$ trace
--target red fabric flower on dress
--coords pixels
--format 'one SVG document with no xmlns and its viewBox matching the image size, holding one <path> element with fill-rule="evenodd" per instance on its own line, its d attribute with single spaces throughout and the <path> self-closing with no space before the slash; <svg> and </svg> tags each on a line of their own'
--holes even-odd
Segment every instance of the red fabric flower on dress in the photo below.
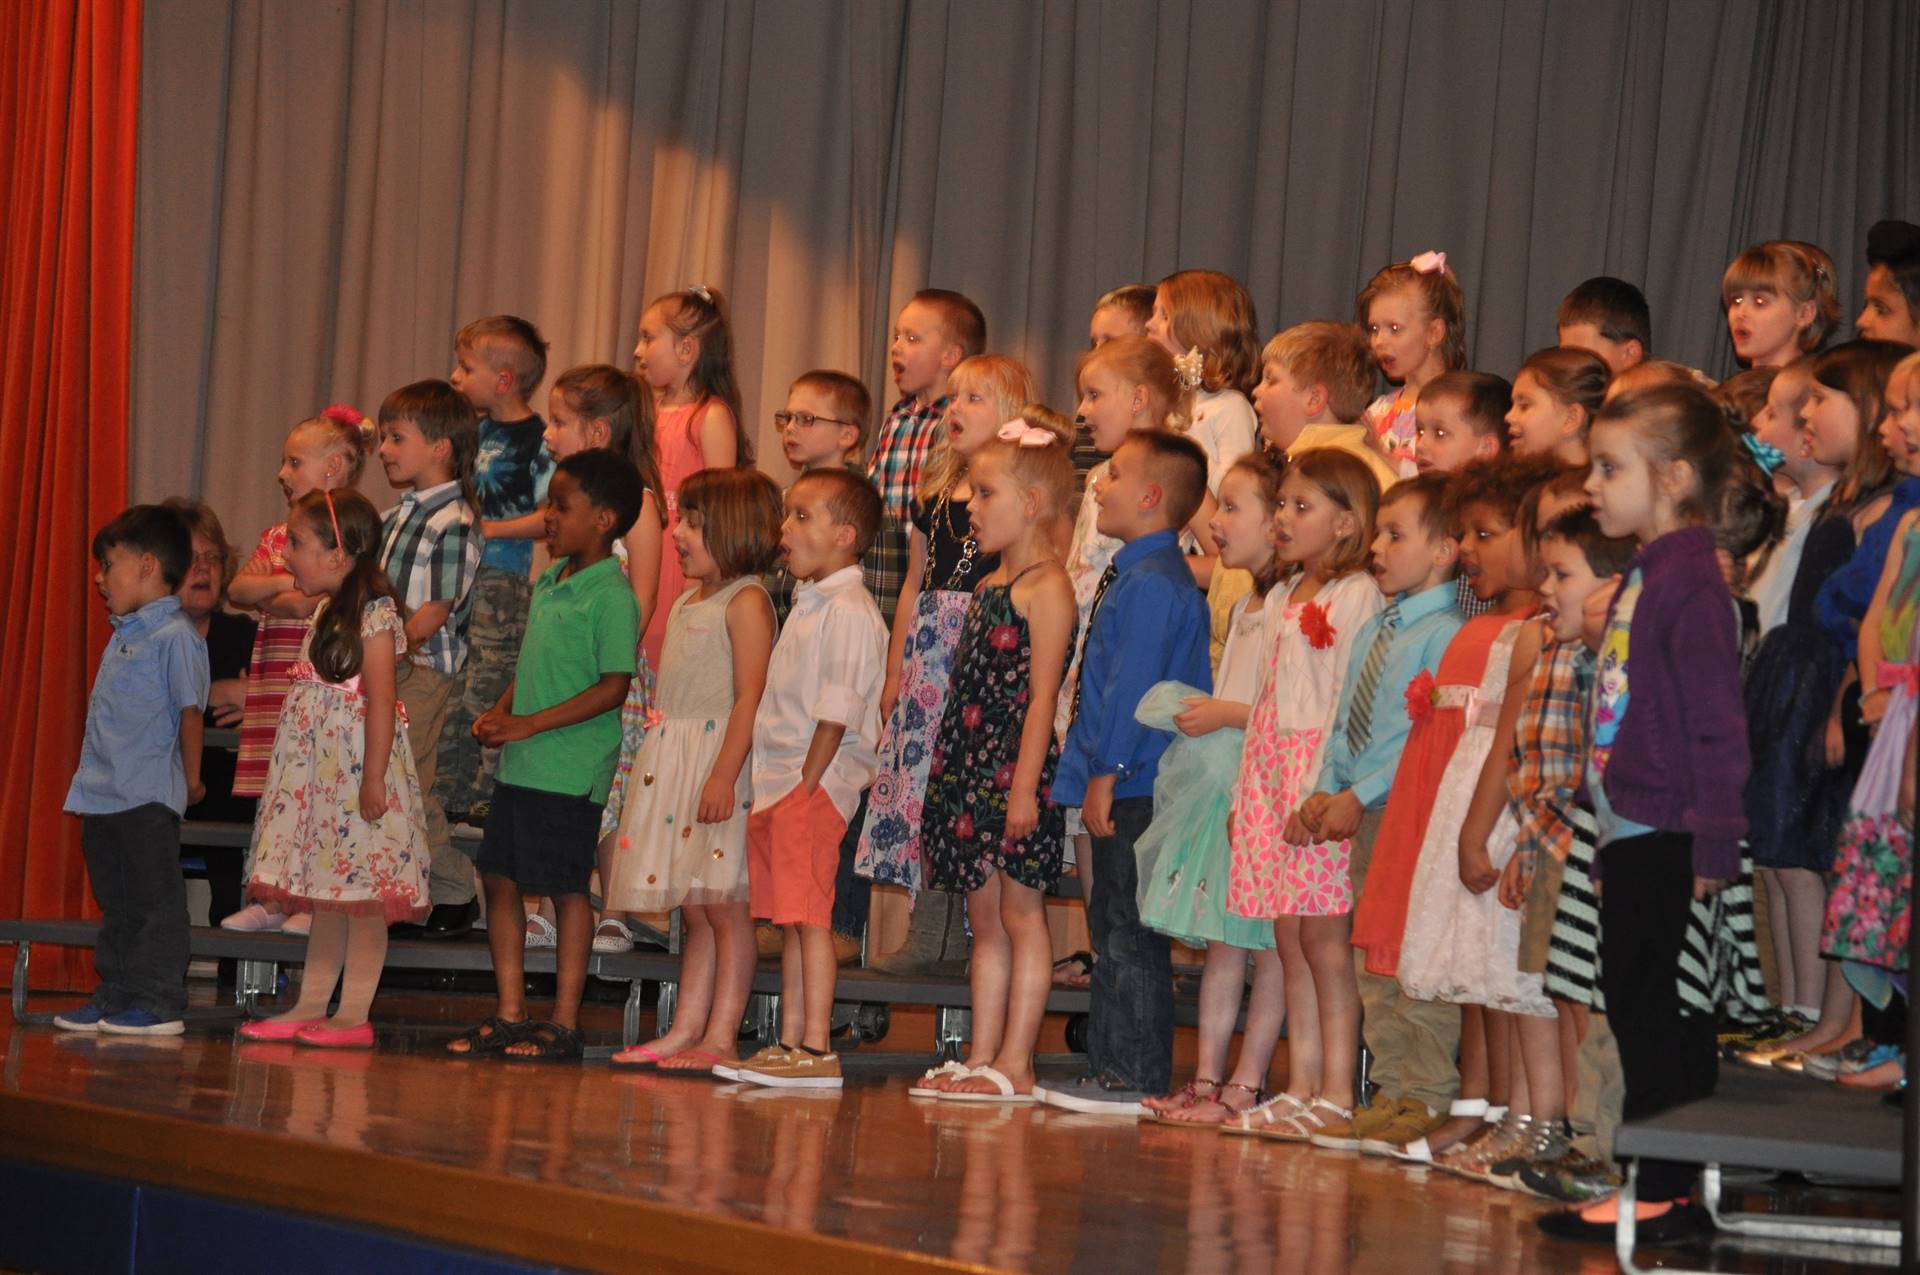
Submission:
<svg viewBox="0 0 1920 1275">
<path fill-rule="evenodd" d="M 1329 619 L 1327 611 L 1316 603 L 1308 602 L 1303 607 L 1299 622 L 1301 631 L 1312 649 L 1323 650 L 1332 646 L 1337 634 Z"/>
<path fill-rule="evenodd" d="M 1432 713 L 1436 705 L 1438 692 L 1435 678 L 1431 671 L 1423 669 L 1408 685 L 1405 694 L 1408 715 L 1411 722 L 1418 723 L 1427 719 Z"/>
<path fill-rule="evenodd" d="M 1019 644 L 1019 632 L 1016 626 L 1009 624 L 993 626 L 988 632 L 988 642 L 995 650 L 1008 651 L 1016 649 Z"/>
</svg>

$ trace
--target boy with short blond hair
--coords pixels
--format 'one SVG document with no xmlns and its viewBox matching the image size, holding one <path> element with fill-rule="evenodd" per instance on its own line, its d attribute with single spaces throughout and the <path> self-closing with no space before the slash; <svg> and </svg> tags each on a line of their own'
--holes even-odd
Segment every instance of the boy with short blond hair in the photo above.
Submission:
<svg viewBox="0 0 1920 1275">
<path fill-rule="evenodd" d="M 881 525 L 880 495 L 867 480 L 842 468 L 805 472 L 786 493 L 780 546 L 788 568 L 800 584 L 769 661 L 765 689 L 755 716 L 752 761 L 753 805 L 748 821 L 747 847 L 752 915 L 782 927 L 782 1036 L 732 1071 L 734 1079 L 777 1087 L 830 1088 L 842 1085 L 839 1059 L 831 1051 L 831 1018 L 838 963 L 831 937 L 834 888 L 843 837 L 864 789 L 878 772 L 879 713 L 888 631 L 862 581 L 859 563 Z"/>
<path fill-rule="evenodd" d="M 454 337 L 455 366 L 448 380 L 479 413 L 474 481 L 485 544 L 471 590 L 467 662 L 443 731 L 434 793 L 450 818 L 473 825 L 483 824 L 499 750 L 479 747 L 471 733 L 471 724 L 492 708 L 512 678 L 532 598 L 533 541 L 544 534 L 541 510 L 554 466 L 543 440 L 545 423 L 528 402 L 546 372 L 547 344 L 531 321 L 509 315 L 494 315 L 467 323 Z M 456 937 L 474 922 L 469 908 L 462 922 L 443 932 L 430 924 L 427 937 Z"/>
<path fill-rule="evenodd" d="M 1365 335 L 1356 324 L 1314 320 L 1285 329 L 1270 340 L 1262 353 L 1262 378 L 1253 395 L 1263 441 L 1290 460 L 1313 449 L 1339 450 L 1355 456 L 1367 465 L 1383 491 L 1400 479 L 1393 461 L 1375 441 L 1376 435 L 1362 421 L 1378 372 Z"/>
</svg>

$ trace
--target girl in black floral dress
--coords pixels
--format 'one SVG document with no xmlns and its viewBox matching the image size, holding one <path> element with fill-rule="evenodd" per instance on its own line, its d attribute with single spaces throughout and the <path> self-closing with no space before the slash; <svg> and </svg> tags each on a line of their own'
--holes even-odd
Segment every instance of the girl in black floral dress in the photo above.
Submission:
<svg viewBox="0 0 1920 1275">
<path fill-rule="evenodd" d="M 974 457 L 969 470 L 971 527 L 982 552 L 1000 554 L 1000 565 L 981 581 L 967 610 L 931 762 L 921 835 L 933 881 L 942 888 L 966 890 L 973 940 L 970 970 L 973 1011 L 971 1050 L 966 1065 L 951 1062 L 922 1078 L 914 1091 L 964 1101 L 1032 1102 L 1032 1056 L 1051 980 L 1051 950 L 1043 894 L 1061 875 L 1064 813 L 1048 799 L 1059 752 L 1051 723 L 1078 620 L 1072 585 L 1054 552 L 1058 533 L 1069 514 L 1073 477 L 1067 421 L 1044 408 L 1029 406 Z"/>
</svg>

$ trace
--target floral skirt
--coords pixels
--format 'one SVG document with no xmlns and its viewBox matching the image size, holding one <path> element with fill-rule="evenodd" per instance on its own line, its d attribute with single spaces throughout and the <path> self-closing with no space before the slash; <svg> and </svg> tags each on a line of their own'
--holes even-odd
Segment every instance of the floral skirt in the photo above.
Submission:
<svg viewBox="0 0 1920 1275">
<path fill-rule="evenodd" d="M 600 824 L 600 835 L 605 838 L 619 827 L 630 772 L 648 729 L 653 704 L 654 678 L 644 650 L 637 650 L 636 668 L 621 710 L 621 739 L 617 761 Z"/>
<path fill-rule="evenodd" d="M 954 656 L 972 595 L 953 590 L 932 590 L 919 593 L 901 675 L 899 698 L 880 736 L 878 772 L 868 795 L 867 817 L 859 839 L 855 870 L 876 883 L 898 885 L 918 892 L 926 877 L 920 834 L 929 769 L 949 687 Z"/>
<path fill-rule="evenodd" d="M 1898 815 L 1897 804 L 1905 746 L 1917 713 L 1915 695 L 1905 686 L 1895 688 L 1852 796 L 1834 864 L 1834 886 L 1829 896 L 1822 945 L 1824 955 L 1896 971 L 1905 971 L 1912 893 L 1912 833 Z"/>
</svg>

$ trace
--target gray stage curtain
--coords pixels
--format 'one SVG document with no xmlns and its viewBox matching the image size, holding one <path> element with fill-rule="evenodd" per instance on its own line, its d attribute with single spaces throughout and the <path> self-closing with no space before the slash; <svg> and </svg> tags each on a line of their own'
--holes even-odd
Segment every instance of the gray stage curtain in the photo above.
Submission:
<svg viewBox="0 0 1920 1275">
<path fill-rule="evenodd" d="M 1244 278 L 1257 300 L 1263 334 L 1308 317 L 1350 317 L 1356 290 L 1379 264 L 1443 248 L 1466 286 L 1475 365 L 1508 375 L 1531 348 L 1552 342 L 1556 302 L 1580 278 L 1605 271 L 1643 282 L 1654 308 L 1657 351 L 1722 373 L 1732 365 L 1717 302 L 1722 268 L 1745 243 L 1779 236 L 1819 241 L 1837 258 L 1849 317 L 1860 304 L 1864 228 L 1882 215 L 1920 216 L 1920 6 L 1880 0 L 1590 0 L 1586 2 L 974 0 L 708 0 L 364 0 L 323 4 L 148 0 L 143 88 L 133 431 L 136 494 L 202 493 L 244 540 L 281 514 L 272 476 L 285 427 L 334 399 L 372 407 L 394 385 L 448 368 L 450 335 L 463 319 L 504 309 L 535 319 L 553 343 L 551 367 L 626 358 L 648 297 L 699 281 L 729 292 L 747 412 L 771 472 L 786 477 L 766 420 L 797 373 L 819 364 L 856 370 L 886 400 L 885 330 L 898 303 L 922 285 L 960 287 L 987 310 L 992 348 L 1027 359 L 1055 405 L 1071 407 L 1071 369 L 1093 297 L 1112 285 L 1204 265 Z M 376 469 L 362 484 L 378 502 L 389 497 Z"/>
</svg>

